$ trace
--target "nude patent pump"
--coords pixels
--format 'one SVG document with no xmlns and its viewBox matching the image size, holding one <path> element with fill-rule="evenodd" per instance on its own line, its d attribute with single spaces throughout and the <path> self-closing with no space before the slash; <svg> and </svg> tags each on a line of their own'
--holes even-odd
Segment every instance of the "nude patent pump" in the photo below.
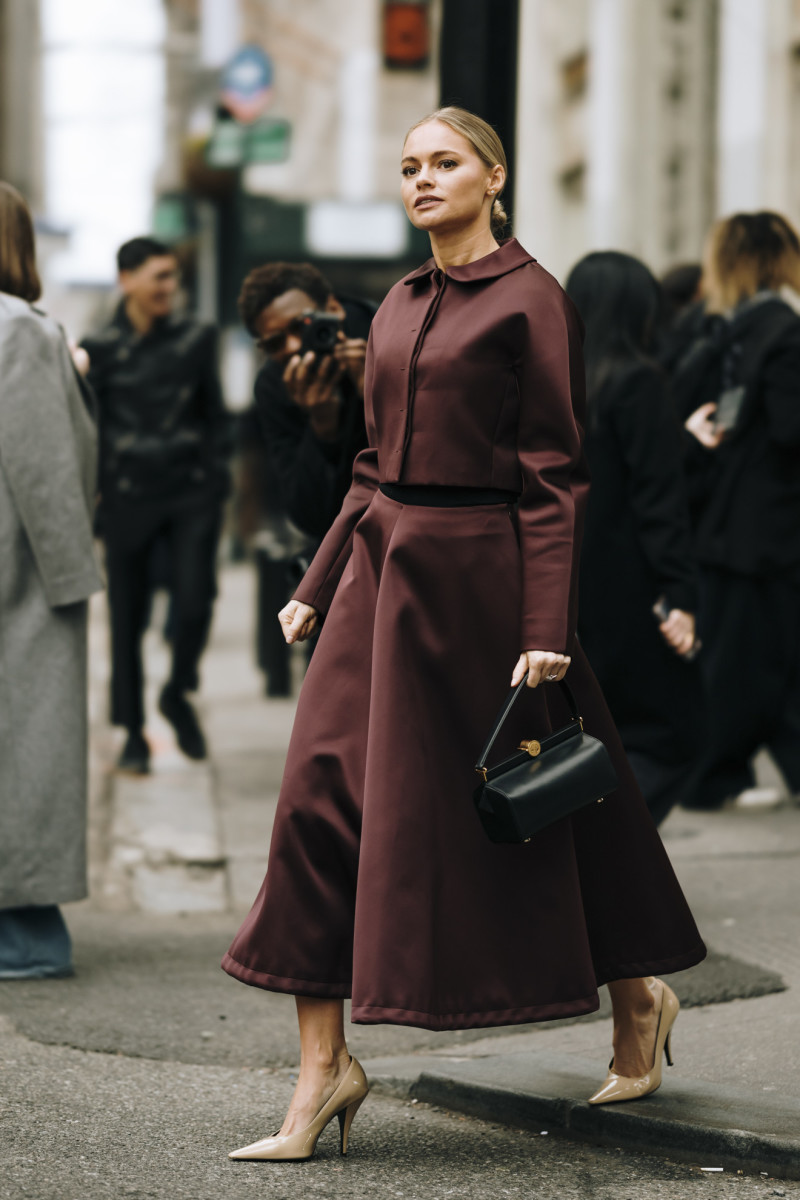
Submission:
<svg viewBox="0 0 800 1200">
<path fill-rule="evenodd" d="M 618 1101 L 627 1101 L 641 1098 L 655 1091 L 661 1086 L 662 1078 L 663 1056 L 672 1066 L 671 1045 L 671 1032 L 680 1008 L 680 1004 L 674 992 L 662 980 L 656 980 L 660 987 L 661 1002 L 657 1027 L 654 1060 L 653 1065 L 648 1073 L 638 1078 L 632 1078 L 619 1075 L 613 1070 L 614 1060 L 610 1062 L 610 1071 L 604 1083 L 589 1100 L 589 1104 L 601 1104 Z"/>
<path fill-rule="evenodd" d="M 313 1156 L 319 1136 L 334 1117 L 338 1116 L 340 1128 L 340 1153 L 346 1155 L 349 1133 L 352 1122 L 369 1089 L 367 1078 L 361 1066 L 355 1058 L 351 1057 L 349 1068 L 339 1085 L 311 1123 L 304 1129 L 285 1136 L 276 1134 L 229 1153 L 229 1159 L 244 1160 L 294 1161 L 309 1159 Z"/>
</svg>

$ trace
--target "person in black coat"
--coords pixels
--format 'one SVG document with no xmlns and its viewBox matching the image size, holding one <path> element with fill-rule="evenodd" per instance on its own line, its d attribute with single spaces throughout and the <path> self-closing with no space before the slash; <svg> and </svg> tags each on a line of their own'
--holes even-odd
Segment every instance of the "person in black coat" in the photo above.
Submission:
<svg viewBox="0 0 800 1200">
<path fill-rule="evenodd" d="M 337 515 L 351 482 L 353 458 L 367 445 L 363 398 L 366 343 L 375 307 L 367 301 L 337 297 L 325 277 L 310 264 L 272 263 L 253 270 L 245 279 L 238 303 L 243 322 L 267 357 L 255 381 L 255 405 L 265 439 L 270 466 L 275 475 L 285 513 L 304 532 L 321 540 Z M 331 353 L 302 352 L 304 320 L 317 312 L 338 319 L 341 325 Z"/>
<path fill-rule="evenodd" d="M 271 263 L 254 270 L 245 279 L 238 303 L 244 323 L 266 356 L 256 379 L 253 405 L 241 422 L 242 480 L 251 497 L 261 496 L 260 515 L 250 517 L 250 538 L 258 574 L 257 639 L 259 665 L 266 674 L 268 696 L 290 695 L 289 649 L 276 618 L 339 511 L 351 482 L 353 461 L 367 443 L 363 401 L 366 342 L 375 307 L 368 301 L 337 297 L 325 277 L 311 264 Z M 338 319 L 340 325 L 332 354 L 302 354 L 304 322 L 314 312 Z"/>
<path fill-rule="evenodd" d="M 681 431 L 668 398 L 663 373 L 647 354 L 659 320 L 661 301 L 658 283 L 641 261 L 620 252 L 588 254 L 571 272 L 566 289 L 584 319 L 589 414 L 585 445 L 592 479 L 580 573 L 579 636 L 604 693 L 650 811 L 659 822 L 681 797 L 700 744 L 703 727 L 702 687 L 697 665 L 691 660 L 695 643 L 696 577 L 691 552 L 689 516 L 681 458 Z"/>
<path fill-rule="evenodd" d="M 770 750 L 792 792 L 800 792 L 800 316 L 779 294 L 784 285 L 800 291 L 800 240 L 787 221 L 775 213 L 735 214 L 713 228 L 705 262 L 704 288 L 707 298 L 701 314 L 693 313 L 683 353 L 674 357 L 672 372 L 675 397 L 687 429 L 686 441 L 701 590 L 699 633 L 704 645 L 702 662 L 709 703 L 709 734 L 687 804 L 696 808 L 716 808 L 754 783 L 750 759 L 762 746 Z"/>
</svg>

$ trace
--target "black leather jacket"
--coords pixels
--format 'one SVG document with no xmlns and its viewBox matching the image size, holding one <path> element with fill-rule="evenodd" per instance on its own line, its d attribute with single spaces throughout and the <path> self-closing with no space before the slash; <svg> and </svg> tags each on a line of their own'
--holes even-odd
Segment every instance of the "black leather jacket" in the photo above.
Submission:
<svg viewBox="0 0 800 1200">
<path fill-rule="evenodd" d="M 97 334 L 82 340 L 91 362 L 89 379 L 98 399 L 100 442 L 100 490 L 104 506 L 135 500 L 196 496 L 222 497 L 228 489 L 229 422 L 218 377 L 216 328 L 182 315 L 160 319 L 145 336 L 134 330 L 121 303 L 111 323 Z"/>
</svg>

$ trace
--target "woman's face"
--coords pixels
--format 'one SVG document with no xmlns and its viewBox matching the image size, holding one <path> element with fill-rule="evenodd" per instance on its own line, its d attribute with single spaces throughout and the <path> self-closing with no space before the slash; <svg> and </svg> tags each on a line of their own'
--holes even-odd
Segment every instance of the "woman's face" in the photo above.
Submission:
<svg viewBox="0 0 800 1200">
<path fill-rule="evenodd" d="M 502 186 L 505 176 L 501 166 L 487 167 L 464 136 L 439 121 L 431 121 L 411 131 L 403 148 L 401 194 L 408 217 L 415 226 L 432 233 L 451 232 L 485 221 L 488 227 L 492 202 Z"/>
</svg>

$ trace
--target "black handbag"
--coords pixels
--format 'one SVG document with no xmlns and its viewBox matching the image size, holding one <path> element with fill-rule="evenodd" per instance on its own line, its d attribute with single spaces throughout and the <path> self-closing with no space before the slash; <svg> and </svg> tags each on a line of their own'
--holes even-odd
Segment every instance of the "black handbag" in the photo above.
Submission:
<svg viewBox="0 0 800 1200">
<path fill-rule="evenodd" d="M 600 801 L 618 786 L 617 776 L 606 747 L 601 741 L 586 734 L 572 692 L 563 680 L 558 684 L 569 705 L 571 719 L 567 725 L 540 740 L 532 739 L 520 743 L 517 752 L 493 767 L 487 767 L 486 762 L 495 741 L 516 700 L 527 684 L 526 677 L 508 696 L 475 767 L 483 780 L 473 795 L 478 814 L 490 840 L 497 843 L 525 843 L 545 827 L 589 804 Z"/>
</svg>

